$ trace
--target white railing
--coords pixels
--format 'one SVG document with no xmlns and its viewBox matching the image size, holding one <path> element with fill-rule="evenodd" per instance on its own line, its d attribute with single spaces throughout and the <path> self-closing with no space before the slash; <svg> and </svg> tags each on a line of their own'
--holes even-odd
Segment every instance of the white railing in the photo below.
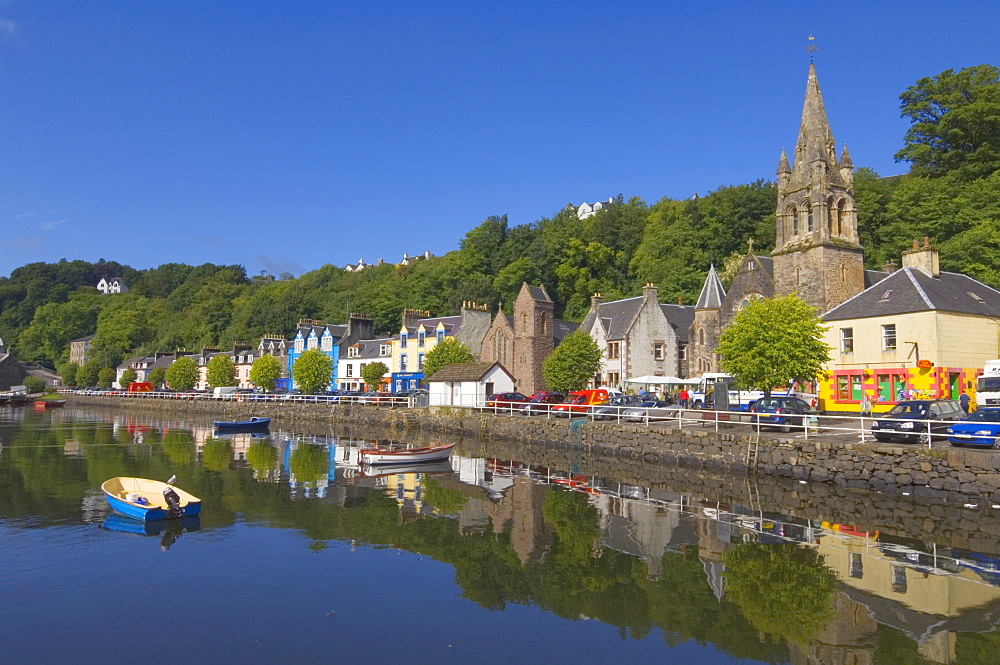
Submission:
<svg viewBox="0 0 1000 665">
<path fill-rule="evenodd" d="M 253 393 L 234 393 L 217 395 L 209 392 L 192 391 L 174 392 L 158 391 L 129 393 L 121 390 L 82 390 L 60 389 L 60 393 L 86 396 L 115 397 L 124 397 L 144 399 L 187 400 L 206 400 L 226 402 L 272 402 L 295 403 L 355 404 L 381 406 L 395 408 L 417 406 L 420 401 L 420 395 L 408 396 L 382 395 L 373 396 L 357 395 L 328 395 Z"/>
<path fill-rule="evenodd" d="M 578 405 L 481 401 L 474 407 L 482 412 L 523 417 L 572 418 L 626 424 L 630 423 L 679 429 L 703 428 L 716 431 L 736 429 L 755 434 L 768 431 L 777 431 L 796 438 L 808 439 L 822 434 L 853 438 L 861 442 L 876 442 L 879 435 L 886 443 L 903 442 L 926 444 L 930 448 L 936 442 L 947 442 L 947 427 L 959 421 L 953 420 L 895 420 L 883 414 L 875 414 L 871 416 L 757 413 L 741 411 L 718 411 L 702 409 L 684 409 L 676 406 L 666 407 L 615 406 L 607 405 Z M 900 423 L 912 423 L 912 428 L 873 431 L 872 426 L 879 420 Z M 787 418 L 789 422 L 775 422 L 774 418 Z"/>
</svg>

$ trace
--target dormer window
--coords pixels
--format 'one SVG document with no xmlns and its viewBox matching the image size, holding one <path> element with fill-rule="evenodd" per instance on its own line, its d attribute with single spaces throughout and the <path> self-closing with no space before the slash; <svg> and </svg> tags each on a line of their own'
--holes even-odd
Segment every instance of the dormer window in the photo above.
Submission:
<svg viewBox="0 0 1000 665">
<path fill-rule="evenodd" d="M 440 329 L 436 331 L 436 339 L 439 343 L 443 341 L 445 336 L 445 331 L 442 329 Z"/>
<path fill-rule="evenodd" d="M 301 337 L 297 337 L 294 342 L 294 352 L 301 353 L 304 349 L 304 341 Z"/>
<path fill-rule="evenodd" d="M 333 344 L 333 340 L 332 336 L 327 336 L 322 337 L 322 350 L 328 352 L 332 350 Z"/>
<path fill-rule="evenodd" d="M 423 347 L 425 343 L 425 332 L 419 330 L 418 335 L 418 347 Z"/>
<path fill-rule="evenodd" d="M 400 347 L 403 348 L 407 348 L 408 338 L 408 334 L 406 333 L 401 333 L 400 336 Z"/>
<path fill-rule="evenodd" d="M 391 346 L 388 344 L 381 344 L 380 347 L 380 356 L 386 356 L 390 355 L 391 351 Z"/>
<path fill-rule="evenodd" d="M 348 357 L 357 357 L 359 354 L 359 349 L 357 346 L 353 346 L 348 348 Z"/>
</svg>

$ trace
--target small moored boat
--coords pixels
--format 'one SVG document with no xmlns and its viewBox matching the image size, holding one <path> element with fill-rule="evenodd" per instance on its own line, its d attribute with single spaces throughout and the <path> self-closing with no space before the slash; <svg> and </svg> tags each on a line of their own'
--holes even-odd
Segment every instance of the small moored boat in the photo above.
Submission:
<svg viewBox="0 0 1000 665">
<path fill-rule="evenodd" d="M 65 405 L 66 401 L 65 399 L 41 399 L 35 401 L 34 404 L 36 406 L 41 406 L 46 408 L 61 407 Z"/>
<path fill-rule="evenodd" d="M 272 418 L 262 418 L 254 417 L 250 419 L 242 421 L 214 421 L 214 427 L 219 430 L 254 429 L 260 429 L 267 428 Z"/>
<path fill-rule="evenodd" d="M 361 464 L 374 465 L 404 465 L 434 461 L 448 458 L 455 443 L 442 445 L 407 449 L 393 449 L 384 447 L 364 448 L 359 451 L 359 460 Z"/>
<path fill-rule="evenodd" d="M 199 514 L 201 507 L 201 499 L 171 484 L 176 480 L 172 477 L 167 483 L 148 479 L 131 477 L 115 477 L 104 482 L 101 488 L 111 508 L 122 515 L 146 521 L 188 517 Z"/>
<path fill-rule="evenodd" d="M 450 461 L 445 459 L 420 463 L 385 465 L 364 465 L 358 471 L 357 476 L 363 478 L 377 478 L 392 475 L 419 473 L 425 474 L 448 473 L 453 471 Z"/>
</svg>

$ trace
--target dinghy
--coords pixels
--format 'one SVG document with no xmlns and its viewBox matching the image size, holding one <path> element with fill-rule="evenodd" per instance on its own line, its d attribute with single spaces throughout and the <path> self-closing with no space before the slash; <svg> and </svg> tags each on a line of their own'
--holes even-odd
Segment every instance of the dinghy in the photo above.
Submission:
<svg viewBox="0 0 1000 665">
<path fill-rule="evenodd" d="M 166 482 L 134 477 L 115 477 L 104 482 L 101 488 L 111 508 L 120 514 L 137 519 L 147 521 L 186 517 L 197 515 L 201 508 L 201 499 L 171 484 L 177 479 L 173 477 Z"/>
</svg>

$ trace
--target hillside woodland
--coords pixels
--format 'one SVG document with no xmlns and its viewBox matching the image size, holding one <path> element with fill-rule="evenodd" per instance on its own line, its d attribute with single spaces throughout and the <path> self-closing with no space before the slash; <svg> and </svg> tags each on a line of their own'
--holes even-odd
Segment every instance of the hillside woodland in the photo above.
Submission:
<svg viewBox="0 0 1000 665">
<path fill-rule="evenodd" d="M 456 250 L 403 266 L 387 264 L 352 273 L 331 264 L 299 276 L 247 275 L 243 266 L 166 264 L 145 271 L 108 260 L 27 264 L 0 279 L 0 335 L 21 358 L 53 367 L 67 358 L 69 340 L 94 333 L 91 355 L 111 367 L 133 353 L 230 345 L 235 340 L 253 341 L 264 334 L 290 336 L 301 317 L 341 323 L 350 311 L 371 315 L 378 333 L 396 333 L 402 308 L 428 309 L 433 315 L 456 314 L 464 300 L 509 309 L 522 282 L 545 285 L 556 303 L 556 316 L 579 321 L 586 313 L 591 293 L 601 292 L 607 300 L 638 295 L 644 282 L 655 282 L 664 301 L 694 303 L 710 263 L 731 268 L 753 240 L 753 251 L 766 254 L 774 246 L 775 183 L 762 179 L 751 183 L 723 186 L 687 200 L 663 198 L 653 203 L 623 196 L 593 216 L 580 221 L 572 204 L 533 223 L 510 226 L 505 215 L 491 216 L 465 234 Z M 855 187 L 860 232 L 868 268 L 878 269 L 924 235 L 941 249 L 941 269 L 965 273 L 1000 289 L 1000 69 L 986 64 L 922 79 L 901 94 L 901 114 L 912 122 L 896 160 L 910 163 L 908 174 L 886 178 L 865 167 L 856 170 Z M 98 295 L 95 284 L 107 276 L 120 276 L 130 288 L 126 294 Z"/>
</svg>

